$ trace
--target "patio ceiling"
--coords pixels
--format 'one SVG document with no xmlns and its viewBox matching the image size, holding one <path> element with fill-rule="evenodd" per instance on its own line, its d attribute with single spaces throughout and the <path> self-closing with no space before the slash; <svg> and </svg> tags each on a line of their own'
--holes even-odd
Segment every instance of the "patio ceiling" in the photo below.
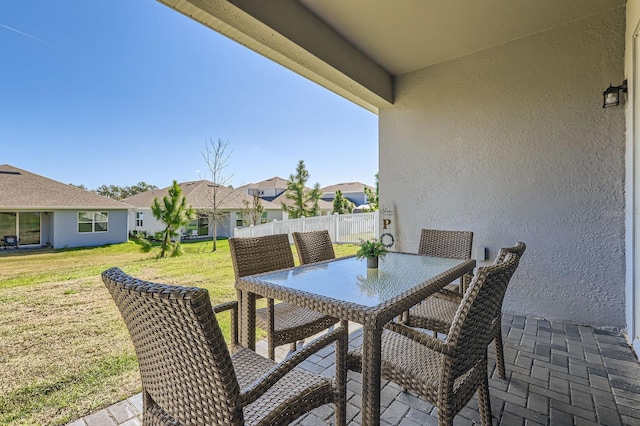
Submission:
<svg viewBox="0 0 640 426">
<path fill-rule="evenodd" d="M 302 4 L 366 55 L 394 75 L 400 75 L 550 29 L 560 25 L 602 12 L 625 3 L 624 0 L 485 0 L 480 1 L 460 0 L 403 0 L 399 1 L 377 0 L 299 0 Z"/>
<path fill-rule="evenodd" d="M 266 2 L 249 0 L 157 0 L 165 4 L 374 112 L 393 102 L 394 77 L 537 33 L 624 5 L 626 0 L 446 0 L 348 0 L 277 0 Z"/>
</svg>

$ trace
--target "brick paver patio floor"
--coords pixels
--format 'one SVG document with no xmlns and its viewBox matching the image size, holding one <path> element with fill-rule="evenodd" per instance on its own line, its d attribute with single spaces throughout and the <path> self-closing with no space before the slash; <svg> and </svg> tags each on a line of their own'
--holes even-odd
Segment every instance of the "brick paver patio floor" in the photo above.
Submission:
<svg viewBox="0 0 640 426">
<path fill-rule="evenodd" d="M 494 424 L 512 426 L 559 425 L 640 425 L 640 365 L 634 353 L 621 334 L 568 323 L 550 321 L 522 316 L 504 315 L 503 328 L 507 376 L 505 380 L 498 379 L 495 372 L 495 358 L 492 344 L 490 348 L 490 391 Z M 437 425 L 437 411 L 434 406 L 409 393 L 403 393 L 395 383 L 383 383 L 381 394 L 381 424 L 409 426 L 422 425 Z M 140 394 L 71 423 L 72 426 L 132 426 L 141 424 L 142 398 Z M 349 372 L 348 389 L 348 425 L 360 425 L 361 374 Z M 303 363 L 301 367 L 320 374 L 334 375 L 332 348 L 326 348 Z M 333 405 L 325 405 L 314 410 L 295 423 L 301 425 L 324 425 L 333 423 Z M 456 416 L 455 425 L 471 425 L 480 423 L 476 397 Z M 351 345 L 360 345 L 362 340 L 361 330 L 356 329 L 350 334 Z M 266 342 L 259 342 L 258 351 L 266 355 Z M 281 359 L 287 354 L 283 348 L 279 348 L 275 355 Z"/>
</svg>

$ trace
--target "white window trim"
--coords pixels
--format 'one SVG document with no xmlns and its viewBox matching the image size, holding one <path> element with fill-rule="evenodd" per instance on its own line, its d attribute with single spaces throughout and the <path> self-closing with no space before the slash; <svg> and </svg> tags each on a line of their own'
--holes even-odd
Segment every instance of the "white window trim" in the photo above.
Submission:
<svg viewBox="0 0 640 426">
<path fill-rule="evenodd" d="M 77 214 L 77 234 L 101 233 L 105 233 L 109 231 L 109 212 L 105 211 L 79 211 Z M 91 223 L 91 231 L 80 231 L 80 224 L 87 224 Z M 96 230 L 96 223 L 106 223 L 106 230 Z M 88 221 L 80 221 L 80 215 L 84 214 L 91 217 L 91 222 Z M 106 217 L 106 221 L 96 221 L 96 215 L 102 215 Z"/>
</svg>

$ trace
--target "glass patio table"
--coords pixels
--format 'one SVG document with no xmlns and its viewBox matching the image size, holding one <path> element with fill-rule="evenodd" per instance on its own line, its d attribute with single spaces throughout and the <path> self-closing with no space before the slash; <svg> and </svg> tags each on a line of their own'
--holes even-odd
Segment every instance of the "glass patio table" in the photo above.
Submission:
<svg viewBox="0 0 640 426">
<path fill-rule="evenodd" d="M 476 265 L 475 260 L 446 259 L 403 253 L 392 252 L 380 260 L 378 269 L 367 269 L 366 260 L 349 257 L 306 265 L 274 272 L 249 276 L 239 279 L 235 284 L 240 296 L 241 314 L 241 339 L 244 346 L 255 349 L 255 320 L 256 296 L 266 297 L 301 306 L 343 320 L 352 321 L 363 325 L 362 406 L 362 425 L 378 425 L 380 421 L 380 384 L 381 334 L 386 323 L 466 273 L 471 273 Z"/>
</svg>

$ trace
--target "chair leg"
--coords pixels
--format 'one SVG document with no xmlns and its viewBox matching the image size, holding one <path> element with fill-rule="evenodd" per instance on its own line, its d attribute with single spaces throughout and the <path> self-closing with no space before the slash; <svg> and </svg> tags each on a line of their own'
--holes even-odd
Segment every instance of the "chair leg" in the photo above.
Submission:
<svg viewBox="0 0 640 426">
<path fill-rule="evenodd" d="M 455 418 L 456 413 L 454 409 L 454 402 L 451 397 L 454 389 L 450 388 L 446 391 L 442 392 L 438 392 L 437 403 L 435 404 L 437 408 L 438 426 L 453 426 L 454 416 Z"/>
<path fill-rule="evenodd" d="M 275 328 L 274 305 L 274 300 L 268 297 L 267 304 L 268 309 L 267 312 L 267 320 L 269 327 L 267 341 L 268 345 L 268 355 L 269 359 L 275 361 Z"/>
<path fill-rule="evenodd" d="M 268 339 L 268 356 L 271 360 L 275 361 L 275 348 L 271 340 L 272 339 Z"/>
<path fill-rule="evenodd" d="M 478 402 L 481 418 L 481 422 L 482 426 L 492 426 L 492 420 L 490 398 L 489 394 L 488 373 L 485 366 L 482 382 L 478 388 Z"/>
<path fill-rule="evenodd" d="M 444 415 L 444 413 L 441 414 L 440 408 L 438 406 L 438 426 L 453 426 L 453 416 L 448 416 Z"/>
<path fill-rule="evenodd" d="M 347 376 L 346 359 L 348 347 L 348 322 L 343 320 L 344 321 L 340 321 L 340 326 L 344 331 L 344 335 L 336 341 L 336 376 L 337 392 L 338 394 L 335 398 L 335 418 L 336 426 L 346 426 L 346 386 Z"/>
<path fill-rule="evenodd" d="M 494 340 L 496 356 L 496 365 L 499 379 L 505 379 L 506 375 L 504 355 L 503 346 L 502 333 L 500 324 L 497 324 Z"/>
</svg>

